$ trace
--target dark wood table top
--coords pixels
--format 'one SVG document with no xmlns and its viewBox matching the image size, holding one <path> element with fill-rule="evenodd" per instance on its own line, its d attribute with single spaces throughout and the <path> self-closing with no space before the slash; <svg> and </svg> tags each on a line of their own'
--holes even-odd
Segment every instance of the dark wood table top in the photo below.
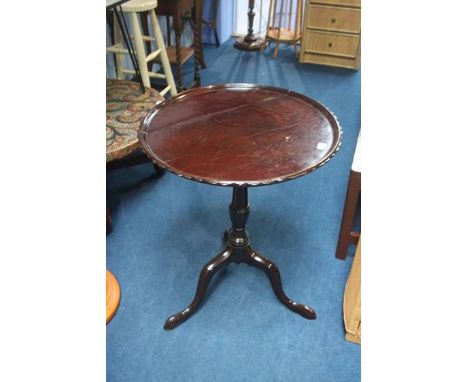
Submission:
<svg viewBox="0 0 468 382">
<path fill-rule="evenodd" d="M 322 165 L 336 153 L 341 142 L 341 130 L 337 121 L 331 112 L 318 102 L 298 93 L 278 88 L 248 84 L 226 84 L 191 89 L 159 104 L 146 116 L 139 131 L 139 139 L 146 154 L 158 165 L 182 177 L 206 183 L 227 186 L 258 186 L 290 180 L 306 174 Z"/>
</svg>

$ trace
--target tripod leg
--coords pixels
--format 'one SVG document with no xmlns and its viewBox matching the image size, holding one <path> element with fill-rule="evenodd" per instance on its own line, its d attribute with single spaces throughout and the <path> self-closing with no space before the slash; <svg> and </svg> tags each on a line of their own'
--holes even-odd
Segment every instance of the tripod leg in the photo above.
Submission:
<svg viewBox="0 0 468 382">
<path fill-rule="evenodd" d="M 276 265 L 268 259 L 251 249 L 250 248 L 246 261 L 250 265 L 254 266 L 264 271 L 267 275 L 271 283 L 274 292 L 278 299 L 291 310 L 308 319 L 316 319 L 316 312 L 308 306 L 294 302 L 287 296 L 283 290 L 279 271 Z"/>
<path fill-rule="evenodd" d="M 228 265 L 231 261 L 232 248 L 226 247 L 223 251 L 204 266 L 200 274 L 197 288 L 195 296 L 190 305 L 184 310 L 169 317 L 165 322 L 164 329 L 168 330 L 173 328 L 185 321 L 198 309 L 205 295 L 212 277 L 221 269 Z"/>
</svg>

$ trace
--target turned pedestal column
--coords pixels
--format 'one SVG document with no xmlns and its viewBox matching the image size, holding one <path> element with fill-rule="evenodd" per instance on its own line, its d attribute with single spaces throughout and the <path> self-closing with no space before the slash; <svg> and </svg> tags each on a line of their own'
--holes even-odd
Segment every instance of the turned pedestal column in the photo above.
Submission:
<svg viewBox="0 0 468 382">
<path fill-rule="evenodd" d="M 256 37 L 253 33 L 253 22 L 255 14 L 253 10 L 254 8 L 254 0 L 249 0 L 248 24 L 248 33 L 243 37 L 239 37 L 236 41 L 234 45 L 237 48 L 243 50 L 260 50 L 263 44 L 263 40 Z"/>
</svg>

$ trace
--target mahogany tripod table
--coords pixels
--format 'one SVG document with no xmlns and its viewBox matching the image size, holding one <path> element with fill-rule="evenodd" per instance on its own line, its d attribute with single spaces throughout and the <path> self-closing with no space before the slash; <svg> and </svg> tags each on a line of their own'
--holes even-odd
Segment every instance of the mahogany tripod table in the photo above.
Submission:
<svg viewBox="0 0 468 382">
<path fill-rule="evenodd" d="M 255 266 L 265 272 L 278 299 L 291 310 L 308 319 L 316 319 L 316 313 L 308 306 L 296 303 L 288 297 L 283 290 L 279 271 L 275 264 L 251 248 L 248 234 L 245 228 L 249 216 L 248 187 L 273 184 L 293 179 L 309 173 L 325 163 L 336 153 L 341 143 L 341 130 L 333 114 L 315 100 L 294 92 L 278 88 L 248 84 L 225 84 L 191 89 L 159 104 L 145 117 L 139 132 L 139 139 L 146 154 L 159 166 L 187 179 L 220 186 L 228 186 L 233 188 L 232 202 L 229 209 L 232 226 L 228 231 L 225 249 L 205 265 L 200 274 L 195 297 L 187 308 L 167 319 L 164 329 L 172 329 L 189 318 L 199 307 L 204 297 L 211 279 L 218 271 L 233 262 Z"/>
</svg>

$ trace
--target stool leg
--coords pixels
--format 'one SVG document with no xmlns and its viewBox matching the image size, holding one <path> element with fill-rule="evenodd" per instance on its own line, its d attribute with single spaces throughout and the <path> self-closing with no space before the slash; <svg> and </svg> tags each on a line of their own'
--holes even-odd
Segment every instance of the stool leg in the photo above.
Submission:
<svg viewBox="0 0 468 382">
<path fill-rule="evenodd" d="M 182 16 L 178 13 L 173 16 L 173 26 L 175 34 L 176 52 L 176 57 L 177 79 L 177 83 L 179 91 L 181 91 L 184 89 L 183 82 L 183 71 L 181 61 L 181 32 L 182 26 L 180 18 Z"/>
<path fill-rule="evenodd" d="M 124 65 L 124 54 L 122 53 L 115 53 L 116 73 L 117 78 L 120 79 L 124 79 L 123 69 Z M 114 28 L 113 26 L 114 34 L 114 43 L 117 47 L 121 48 L 123 47 L 122 40 L 122 36 L 120 28 L 118 23 L 116 20 L 116 16 L 114 13 Z"/>
<path fill-rule="evenodd" d="M 143 35 L 150 36 L 149 29 L 148 20 L 149 12 L 142 12 L 139 14 L 140 18 L 142 33 Z M 152 52 L 152 46 L 151 41 L 145 41 L 145 46 L 146 52 Z M 148 71 L 151 72 L 152 70 L 153 64 L 154 63 L 151 62 L 147 63 Z"/>
<path fill-rule="evenodd" d="M 355 239 L 351 236 L 352 227 L 360 194 L 361 184 L 360 173 L 352 171 L 351 170 L 349 179 L 347 192 L 339 236 L 336 253 L 335 257 L 344 261 L 346 257 L 347 251 L 349 245 L 355 242 Z"/>
<path fill-rule="evenodd" d="M 134 11 L 131 14 L 133 29 L 135 38 L 136 56 L 137 54 L 138 65 L 142 80 L 144 86 L 150 88 L 151 86 L 149 78 L 147 64 L 146 60 L 146 56 L 143 39 L 137 15 Z"/>
<path fill-rule="evenodd" d="M 162 35 L 159 23 L 157 19 L 156 14 L 153 9 L 150 13 L 153 30 L 154 35 L 156 40 L 157 48 L 161 50 L 160 57 L 161 55 L 161 62 L 166 79 L 167 82 L 170 87 L 171 96 L 177 95 L 177 90 L 173 76 L 170 64 L 165 45 Z"/>
</svg>

